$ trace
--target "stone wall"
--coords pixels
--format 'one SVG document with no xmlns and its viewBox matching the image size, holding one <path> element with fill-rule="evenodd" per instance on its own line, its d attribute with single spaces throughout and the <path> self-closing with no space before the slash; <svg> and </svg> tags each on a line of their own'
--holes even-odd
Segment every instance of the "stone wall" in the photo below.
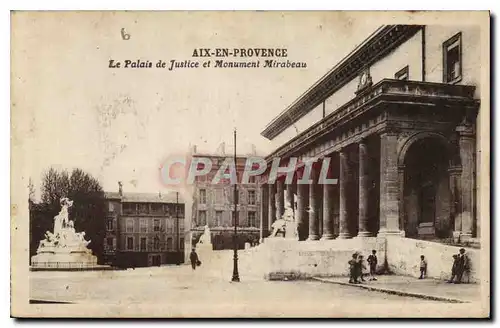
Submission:
<svg viewBox="0 0 500 328">
<path fill-rule="evenodd" d="M 363 239 L 353 238 L 353 239 L 300 242 L 278 238 L 267 238 L 263 244 L 259 246 L 252 263 L 259 263 L 259 267 L 255 266 L 253 270 L 260 270 L 264 276 L 268 279 L 274 275 L 281 274 L 290 274 L 297 278 L 305 278 L 323 276 L 348 276 L 348 261 L 352 258 L 352 254 L 357 251 L 364 255 L 365 259 L 371 254 L 372 249 L 377 250 L 378 264 L 378 271 L 384 271 L 385 253 L 385 239 L 372 237 Z M 368 263 L 364 262 L 368 270 Z"/>
<path fill-rule="evenodd" d="M 420 274 L 419 270 L 420 256 L 424 255 L 427 261 L 428 265 L 427 271 L 428 277 L 439 279 L 449 279 L 453 262 L 452 254 L 458 254 L 461 247 L 457 247 L 438 243 L 407 238 L 395 237 L 387 237 L 387 258 L 389 267 L 389 271 L 396 274 L 407 275 L 418 277 Z M 479 260 L 480 250 L 474 249 L 466 248 L 466 253 L 469 258 L 471 267 L 470 282 L 478 282 L 479 278 Z M 467 276 L 464 281 L 468 281 Z"/>
</svg>

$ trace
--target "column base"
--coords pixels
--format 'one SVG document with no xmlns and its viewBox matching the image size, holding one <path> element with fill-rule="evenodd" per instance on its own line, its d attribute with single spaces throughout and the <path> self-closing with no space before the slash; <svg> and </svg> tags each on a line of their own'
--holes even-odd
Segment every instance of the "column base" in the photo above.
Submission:
<svg viewBox="0 0 500 328">
<path fill-rule="evenodd" d="M 349 233 L 341 232 L 337 238 L 338 239 L 347 239 L 351 238 L 351 235 Z"/>
<path fill-rule="evenodd" d="M 323 234 L 321 238 L 319 239 L 322 240 L 332 240 L 334 239 L 334 235 L 332 234 Z"/>
<path fill-rule="evenodd" d="M 472 233 L 468 232 L 461 232 L 459 238 L 461 243 L 462 242 L 467 242 L 471 240 L 472 238 Z"/>
<path fill-rule="evenodd" d="M 392 237 L 394 236 L 399 237 L 404 237 L 402 231 L 398 230 L 380 229 L 377 235 L 377 237 L 386 237 L 390 236 Z"/>
<path fill-rule="evenodd" d="M 307 239 L 307 241 L 315 241 L 319 240 L 319 236 L 317 235 L 309 235 Z"/>
<path fill-rule="evenodd" d="M 358 235 L 354 238 L 372 237 L 373 237 L 373 234 L 371 232 L 367 231 L 360 231 L 359 233 L 358 231 Z"/>
</svg>

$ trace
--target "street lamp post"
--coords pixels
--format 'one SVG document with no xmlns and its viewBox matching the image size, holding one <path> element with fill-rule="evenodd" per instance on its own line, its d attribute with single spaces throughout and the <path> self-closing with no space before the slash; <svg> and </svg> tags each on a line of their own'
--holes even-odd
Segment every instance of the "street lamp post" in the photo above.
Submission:
<svg viewBox="0 0 500 328">
<path fill-rule="evenodd" d="M 240 281 L 238 269 L 238 251 L 237 236 L 238 214 L 237 210 L 238 200 L 238 192 L 237 185 L 238 181 L 237 168 L 236 145 L 236 128 L 234 131 L 234 158 L 235 172 L 236 180 L 234 186 L 234 231 L 233 242 L 234 248 L 233 265 L 233 269 L 232 282 L 238 282 Z"/>
</svg>

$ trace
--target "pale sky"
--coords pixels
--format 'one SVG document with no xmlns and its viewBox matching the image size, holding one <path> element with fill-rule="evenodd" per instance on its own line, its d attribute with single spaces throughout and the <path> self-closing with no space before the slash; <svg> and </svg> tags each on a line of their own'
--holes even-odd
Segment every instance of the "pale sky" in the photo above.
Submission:
<svg viewBox="0 0 500 328">
<path fill-rule="evenodd" d="M 23 119 L 16 128 L 23 137 L 12 142 L 19 142 L 25 151 L 27 169 L 38 190 L 42 172 L 51 166 L 70 170 L 75 167 L 84 169 L 99 179 L 106 191 L 118 191 L 117 181 L 123 181 L 125 191 L 156 192 L 162 189 L 158 177 L 158 169 L 163 159 L 175 153 L 187 151 L 194 143 L 201 150 L 214 151 L 222 141 L 231 144 L 233 127 L 238 129 L 238 142 L 246 152 L 252 142 L 260 153 L 267 154 L 274 148 L 260 133 L 267 124 L 379 26 L 376 22 L 365 19 L 356 19 L 346 13 L 307 12 L 303 13 L 211 13 L 207 12 L 141 13 L 18 13 L 13 16 L 12 52 L 13 64 L 12 86 L 13 112 L 22 113 Z M 154 62 L 190 59 L 194 48 L 237 48 L 242 47 L 287 48 L 289 61 L 307 62 L 307 69 L 277 68 L 208 68 L 168 70 L 164 69 L 108 69 L 109 58 L 119 61 L 140 59 Z M 131 35 L 130 40 L 123 40 L 120 33 L 122 27 Z M 245 59 L 225 58 L 230 61 Z"/>
</svg>

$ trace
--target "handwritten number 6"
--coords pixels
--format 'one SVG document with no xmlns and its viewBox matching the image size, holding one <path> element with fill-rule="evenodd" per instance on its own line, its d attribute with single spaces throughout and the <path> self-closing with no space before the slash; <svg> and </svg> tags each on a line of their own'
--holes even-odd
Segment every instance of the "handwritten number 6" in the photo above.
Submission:
<svg viewBox="0 0 500 328">
<path fill-rule="evenodd" d="M 124 28 L 122 28 L 121 31 L 121 35 L 123 40 L 129 40 L 130 38 L 130 34 L 126 33 Z"/>
</svg>

